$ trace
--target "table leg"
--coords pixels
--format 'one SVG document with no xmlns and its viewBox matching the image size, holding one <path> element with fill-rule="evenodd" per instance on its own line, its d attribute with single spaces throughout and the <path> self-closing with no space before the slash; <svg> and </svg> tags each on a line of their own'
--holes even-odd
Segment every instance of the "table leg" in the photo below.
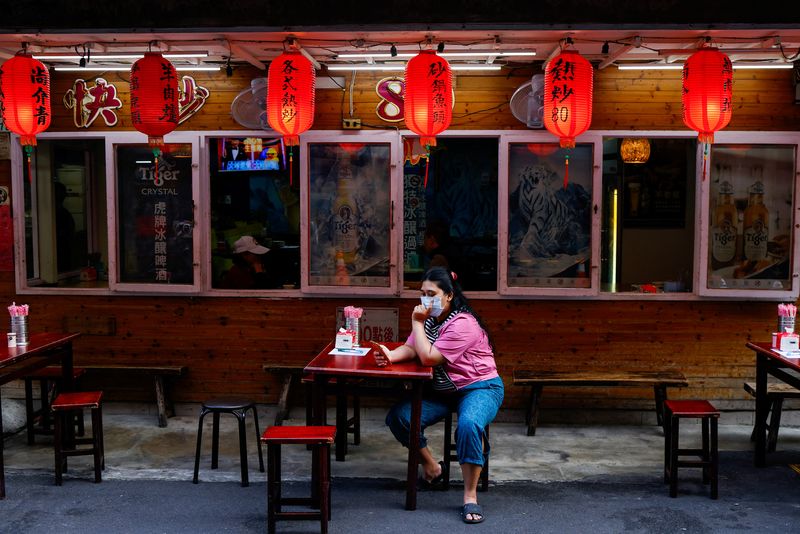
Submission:
<svg viewBox="0 0 800 534">
<path fill-rule="evenodd" d="M 73 356 L 72 343 L 68 341 L 60 350 L 62 353 L 61 361 L 62 375 L 62 382 L 61 391 L 68 392 L 73 391 L 75 387 L 73 369 Z M 74 440 L 75 440 L 75 424 L 65 424 L 63 434 L 64 445 L 67 449 L 71 449 L 75 448 Z"/>
<path fill-rule="evenodd" d="M 756 357 L 756 402 L 754 430 L 755 436 L 755 451 L 754 462 L 756 467 L 762 467 L 765 465 L 766 453 L 766 418 L 758 416 L 764 414 L 768 408 L 767 381 L 767 368 L 768 364 L 767 357 L 757 352 Z"/>
<path fill-rule="evenodd" d="M 2 418 L 3 420 L 2 411 L 2 398 L 0 398 L 0 499 L 5 499 L 6 497 L 5 481 L 4 470 L 4 462 L 3 458 L 4 454 L 3 449 L 3 433 Z"/>
<path fill-rule="evenodd" d="M 327 378 L 323 375 L 315 374 L 312 389 L 312 402 L 313 406 L 312 413 L 312 425 L 326 425 L 326 394 Z M 315 506 L 319 506 L 320 498 L 319 491 L 320 467 L 316 461 L 312 461 L 311 488 L 311 498 L 312 502 Z"/>
<path fill-rule="evenodd" d="M 422 397 L 422 381 L 416 380 L 413 385 L 412 398 L 411 425 L 411 431 L 409 444 L 408 461 L 407 484 L 406 510 L 416 510 L 416 497 L 417 489 L 416 485 L 419 460 L 419 452 L 421 421 Z"/>
<path fill-rule="evenodd" d="M 335 423 L 337 431 L 335 439 L 335 459 L 340 462 L 345 460 L 347 452 L 348 431 L 347 414 L 347 386 L 346 379 L 341 376 L 337 379 L 336 390 L 336 421 Z"/>
</svg>

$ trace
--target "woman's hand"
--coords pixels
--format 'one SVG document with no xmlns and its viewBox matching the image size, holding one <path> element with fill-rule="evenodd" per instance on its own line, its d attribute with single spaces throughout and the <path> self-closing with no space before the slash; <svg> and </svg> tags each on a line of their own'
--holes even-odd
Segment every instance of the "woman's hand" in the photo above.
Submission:
<svg viewBox="0 0 800 534">
<path fill-rule="evenodd" d="M 415 322 L 424 323 L 430 315 L 431 309 L 421 304 L 417 304 L 414 308 L 412 312 L 412 323 Z"/>
</svg>

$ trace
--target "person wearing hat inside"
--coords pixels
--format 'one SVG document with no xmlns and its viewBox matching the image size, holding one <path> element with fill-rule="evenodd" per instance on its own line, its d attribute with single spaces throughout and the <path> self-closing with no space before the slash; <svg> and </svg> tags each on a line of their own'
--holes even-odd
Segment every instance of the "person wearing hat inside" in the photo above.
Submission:
<svg viewBox="0 0 800 534">
<path fill-rule="evenodd" d="M 263 255 L 267 253 L 269 249 L 261 245 L 251 236 L 243 236 L 234 243 L 233 250 L 233 265 L 222 280 L 222 288 L 229 289 L 259 289 L 268 287 L 267 275 L 262 262 Z"/>
</svg>

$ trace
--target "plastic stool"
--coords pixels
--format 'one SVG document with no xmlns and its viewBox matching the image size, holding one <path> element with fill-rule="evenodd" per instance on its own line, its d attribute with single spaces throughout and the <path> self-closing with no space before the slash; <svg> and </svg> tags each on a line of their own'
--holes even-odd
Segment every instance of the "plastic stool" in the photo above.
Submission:
<svg viewBox="0 0 800 534">
<path fill-rule="evenodd" d="M 445 417 L 444 442 L 444 467 L 445 471 L 444 484 L 444 489 L 449 489 L 450 483 L 450 465 L 451 461 L 458 461 L 458 457 L 456 453 L 456 445 L 453 439 L 453 411 Z M 479 482 L 478 490 L 482 492 L 488 491 L 489 473 L 488 443 L 489 437 L 489 424 L 484 428 L 484 464 L 481 471 Z"/>
<path fill-rule="evenodd" d="M 255 403 L 247 399 L 239 398 L 217 398 L 203 402 L 201 410 L 198 429 L 193 481 L 194 485 L 198 483 L 199 467 L 201 448 L 203 424 L 204 417 L 209 413 L 213 414 L 212 439 L 212 458 L 211 469 L 217 469 L 218 465 L 219 441 L 219 414 L 226 413 L 234 415 L 238 420 L 241 474 L 241 484 L 244 488 L 249 485 L 248 467 L 246 446 L 245 423 L 246 412 L 252 409 L 256 433 L 256 441 L 259 459 L 259 470 L 264 473 L 264 466 L 260 439 L 260 433 Z"/>
<path fill-rule="evenodd" d="M 102 411 L 101 402 L 103 393 L 99 391 L 91 391 L 87 392 L 68 392 L 59 394 L 50 406 L 55 418 L 54 434 L 55 466 L 55 482 L 57 486 L 62 486 L 62 476 L 67 467 L 67 458 L 71 456 L 88 455 L 94 455 L 94 465 L 95 483 L 101 482 L 101 470 L 105 470 L 102 419 Z M 73 411 L 87 409 L 91 409 L 92 419 L 92 434 L 91 438 L 72 439 L 70 443 L 65 443 L 64 435 L 67 425 L 72 423 Z M 82 444 L 92 444 L 90 448 L 77 448 Z"/>
<path fill-rule="evenodd" d="M 320 519 L 322 534 L 326 534 L 328 530 L 328 522 L 331 516 L 330 495 L 330 447 L 335 442 L 336 430 L 335 426 L 274 426 L 267 429 L 260 440 L 267 445 L 268 468 L 267 472 L 268 500 L 267 518 L 269 534 L 274 534 L 277 520 Z M 281 445 L 304 444 L 312 447 L 312 480 L 310 497 L 294 498 L 281 497 Z M 302 511 L 282 511 L 282 505 L 305 505 L 320 509 L 316 512 Z"/>
<path fill-rule="evenodd" d="M 718 499 L 718 420 L 720 413 L 712 404 L 704 400 L 665 400 L 664 405 L 665 415 L 664 419 L 665 453 L 664 482 L 670 484 L 670 497 L 677 497 L 677 491 L 678 469 L 682 467 L 703 468 L 703 484 L 710 484 L 710 495 L 712 499 Z M 683 418 L 701 418 L 702 434 L 702 445 L 700 449 L 679 449 L 679 421 Z M 679 456 L 698 456 L 700 460 L 680 460 Z"/>
</svg>

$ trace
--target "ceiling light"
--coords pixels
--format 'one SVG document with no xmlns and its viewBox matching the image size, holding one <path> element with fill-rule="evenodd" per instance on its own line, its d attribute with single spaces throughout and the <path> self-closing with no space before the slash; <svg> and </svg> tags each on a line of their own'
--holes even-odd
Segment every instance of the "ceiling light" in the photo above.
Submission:
<svg viewBox="0 0 800 534">
<path fill-rule="evenodd" d="M 683 64 L 672 63 L 674 64 L 625 64 L 617 65 L 619 70 L 683 70 Z M 791 63 L 746 63 L 732 62 L 733 69 L 790 69 L 794 67 Z"/>
<path fill-rule="evenodd" d="M 405 63 L 396 63 L 390 64 L 359 64 L 345 65 L 341 64 L 333 65 L 327 65 L 328 71 L 405 71 Z M 501 69 L 501 65 L 487 64 L 450 64 L 451 71 L 496 71 Z"/>
<path fill-rule="evenodd" d="M 131 66 L 127 65 L 121 65 L 107 66 L 92 64 L 91 66 L 87 65 L 86 67 L 72 66 L 58 66 L 52 67 L 54 71 L 65 72 L 76 72 L 99 71 L 109 72 L 113 71 L 117 72 L 130 71 Z M 220 66 L 176 66 L 176 71 L 216 71 L 220 70 Z"/>
<path fill-rule="evenodd" d="M 447 58 L 488 57 L 531 57 L 536 56 L 536 50 L 524 51 L 507 51 L 493 50 L 491 51 L 473 51 L 443 52 L 440 56 Z M 394 57 L 399 58 L 412 58 L 418 54 L 412 53 L 398 53 L 394 55 L 390 52 L 378 52 L 376 53 L 345 53 L 336 55 L 336 59 L 385 59 Z"/>
<path fill-rule="evenodd" d="M 144 57 L 144 53 L 121 53 L 117 54 L 95 54 L 91 57 L 96 60 L 132 60 L 139 59 Z M 80 55 L 70 54 L 45 54 L 41 55 L 34 55 L 33 58 L 43 61 L 78 61 L 81 57 Z M 202 58 L 208 57 L 208 52 L 202 53 L 174 53 L 162 54 L 165 59 L 179 59 Z"/>
</svg>

